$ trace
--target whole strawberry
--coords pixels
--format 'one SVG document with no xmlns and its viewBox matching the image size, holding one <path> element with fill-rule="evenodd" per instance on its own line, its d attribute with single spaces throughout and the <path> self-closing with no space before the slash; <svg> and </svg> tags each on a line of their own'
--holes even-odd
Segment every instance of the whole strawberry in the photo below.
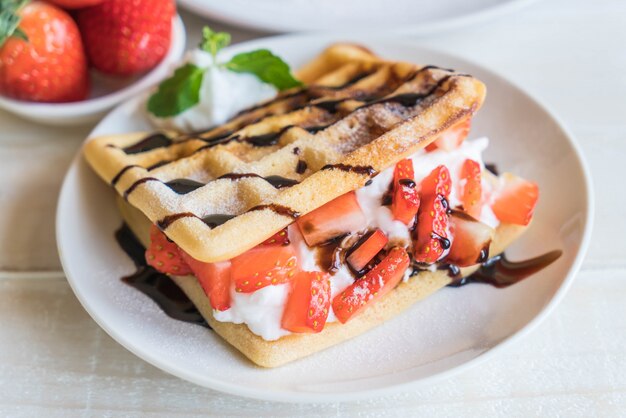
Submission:
<svg viewBox="0 0 626 418">
<path fill-rule="evenodd" d="M 0 0 L 0 94 L 17 99 L 41 102 L 68 102 L 81 100 L 87 97 L 89 86 L 89 78 L 86 59 L 79 31 L 75 23 L 67 13 L 53 5 L 38 1 L 30 3 L 18 0 Z"/>
<path fill-rule="evenodd" d="M 104 73 L 113 75 L 126 76 L 144 72 L 156 66 L 166 54 L 170 46 L 172 21 L 175 11 L 174 0 L 106 0 L 98 5 L 79 10 L 76 16 L 85 44 L 87 54 L 91 64 L 97 69 Z"/>
</svg>

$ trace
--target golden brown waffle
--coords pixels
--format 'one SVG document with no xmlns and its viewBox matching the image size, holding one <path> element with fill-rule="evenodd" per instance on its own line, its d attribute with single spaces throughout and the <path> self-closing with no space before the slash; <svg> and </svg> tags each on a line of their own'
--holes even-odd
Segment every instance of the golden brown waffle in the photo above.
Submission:
<svg viewBox="0 0 626 418">
<path fill-rule="evenodd" d="M 406 63 L 384 61 L 361 46 L 336 43 L 295 74 L 309 86 L 283 93 L 275 99 L 240 113 L 224 125 L 200 133 L 181 135 L 170 131 L 154 134 L 138 133 L 94 138 L 85 145 L 85 156 L 97 173 L 133 205 L 138 208 L 184 250 L 199 261 L 212 262 L 231 258 L 253 247 L 292 222 L 296 218 L 347 192 L 363 186 L 372 176 L 433 141 L 440 132 L 473 114 L 483 103 L 486 87 L 475 78 L 432 66 L 422 67 Z"/>
</svg>

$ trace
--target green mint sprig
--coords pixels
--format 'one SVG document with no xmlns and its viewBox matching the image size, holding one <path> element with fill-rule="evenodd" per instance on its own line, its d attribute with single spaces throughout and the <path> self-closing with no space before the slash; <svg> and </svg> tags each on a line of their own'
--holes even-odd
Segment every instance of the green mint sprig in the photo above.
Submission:
<svg viewBox="0 0 626 418">
<path fill-rule="evenodd" d="M 222 64 L 217 64 L 216 59 L 218 52 L 230 43 L 230 34 L 223 32 L 214 32 L 208 26 L 203 28 L 203 38 L 199 46 L 202 50 L 211 54 L 213 58 L 213 64 L 237 73 L 249 73 L 254 75 L 262 81 L 275 87 L 280 91 L 301 86 L 301 82 L 294 78 L 288 65 L 283 60 L 266 49 L 262 49 L 235 55 L 230 61 Z M 148 111 L 158 117 L 168 117 L 177 115 L 199 103 L 200 99 L 200 90 L 204 75 L 208 68 L 202 68 L 190 63 L 188 63 L 177 69 L 172 76 L 161 83 L 156 91 L 148 100 Z"/>
</svg>

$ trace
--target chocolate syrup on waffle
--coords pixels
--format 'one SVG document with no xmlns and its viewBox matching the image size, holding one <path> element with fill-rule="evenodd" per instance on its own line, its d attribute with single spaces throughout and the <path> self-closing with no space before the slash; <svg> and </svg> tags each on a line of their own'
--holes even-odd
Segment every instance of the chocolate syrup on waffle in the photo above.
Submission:
<svg viewBox="0 0 626 418">
<path fill-rule="evenodd" d="M 269 209 L 278 214 L 281 215 L 290 217 L 294 219 L 299 217 L 300 213 L 290 208 L 281 205 L 275 204 L 266 204 L 262 205 L 259 205 L 252 208 L 247 211 L 249 212 L 262 210 Z"/>
<path fill-rule="evenodd" d="M 121 169 L 114 177 L 111 181 L 110 184 L 114 187 L 119 181 L 125 172 L 132 168 L 139 167 L 141 166 L 134 164 L 131 165 L 128 165 Z"/>
<path fill-rule="evenodd" d="M 300 183 L 296 180 L 295 180 L 276 175 L 264 177 L 254 173 L 227 173 L 217 178 L 220 179 L 228 179 L 235 180 L 243 178 L 259 178 L 263 179 L 269 183 L 274 187 L 278 189 L 283 188 L 290 187 Z"/>
<path fill-rule="evenodd" d="M 417 105 L 430 96 L 446 82 L 451 76 L 446 76 L 441 79 L 428 91 L 424 93 L 404 93 L 391 96 L 369 102 L 360 107 L 361 108 L 378 104 L 389 103 L 397 103 L 404 107 L 411 107 Z"/>
<path fill-rule="evenodd" d="M 234 218 L 235 216 L 236 215 L 220 214 L 213 214 L 202 218 L 202 221 L 211 228 L 215 228 L 225 223 L 229 220 Z"/>
<path fill-rule="evenodd" d="M 243 138 L 243 140 L 255 146 L 261 147 L 272 146 L 277 144 L 282 134 L 293 127 L 293 125 L 289 125 L 280 129 L 279 131 L 265 134 L 247 137 Z"/>
<path fill-rule="evenodd" d="M 264 179 L 274 187 L 278 189 L 284 188 L 291 187 L 299 183 L 298 181 L 291 179 L 275 175 L 271 176 L 268 176 L 264 178 Z"/>
<path fill-rule="evenodd" d="M 296 166 L 296 173 L 301 174 L 303 174 L 306 170 L 308 166 L 307 165 L 306 161 L 302 160 L 298 160 L 298 162 Z"/>
<path fill-rule="evenodd" d="M 179 213 L 165 216 L 165 217 L 157 222 L 157 226 L 162 230 L 166 229 L 174 222 L 180 219 L 188 217 L 194 217 L 199 219 L 212 229 L 218 226 L 223 224 L 229 220 L 235 217 L 235 215 L 221 214 L 217 214 L 209 215 L 203 218 L 199 218 L 192 213 L 188 212 L 182 212 L 184 213 Z"/>
<path fill-rule="evenodd" d="M 562 250 L 554 250 L 534 258 L 522 261 L 511 261 L 503 254 L 493 257 L 481 264 L 480 268 L 474 273 L 466 277 L 457 279 L 448 286 L 452 287 L 458 287 L 472 283 L 485 283 L 500 288 L 507 287 L 517 283 L 548 266 L 558 259 L 562 254 Z"/>
<path fill-rule="evenodd" d="M 125 148 L 122 150 L 127 154 L 134 154 L 146 152 L 155 149 L 159 148 L 166 147 L 172 144 L 173 142 L 169 137 L 162 133 L 156 133 L 149 136 L 136 143 Z"/>
<path fill-rule="evenodd" d="M 149 181 L 160 181 L 159 179 L 152 177 L 145 177 L 138 180 L 129 187 L 123 194 L 123 198 L 127 201 L 129 194 L 133 192 L 138 186 Z"/>
<path fill-rule="evenodd" d="M 374 176 L 377 172 L 373 167 L 369 166 L 355 166 L 344 164 L 338 163 L 340 164 L 332 164 L 326 165 L 320 170 L 325 170 L 336 169 L 347 172 L 352 172 L 357 174 L 370 176 Z"/>
<path fill-rule="evenodd" d="M 193 303 L 175 283 L 172 279 L 147 265 L 145 261 L 145 249 L 125 223 L 115 233 L 116 240 L 125 253 L 131 258 L 137 268 L 136 272 L 128 276 L 123 277 L 122 281 L 140 291 L 150 298 L 170 317 L 181 321 L 195 324 L 210 328 Z"/>
<path fill-rule="evenodd" d="M 182 178 L 180 179 L 175 179 L 165 183 L 168 187 L 178 194 L 186 194 L 191 192 L 205 185 L 204 183 L 199 182 L 189 179 Z"/>
<path fill-rule="evenodd" d="M 160 220 L 156 223 L 159 229 L 164 230 L 168 228 L 172 223 L 182 218 L 189 217 L 195 217 L 197 216 L 192 213 L 188 212 L 182 212 L 184 213 L 179 213 L 165 216 L 165 217 Z"/>
<path fill-rule="evenodd" d="M 167 160 L 161 160 L 145 168 L 149 171 L 153 170 L 160 167 L 164 166 L 168 164 L 173 161 Z"/>
</svg>

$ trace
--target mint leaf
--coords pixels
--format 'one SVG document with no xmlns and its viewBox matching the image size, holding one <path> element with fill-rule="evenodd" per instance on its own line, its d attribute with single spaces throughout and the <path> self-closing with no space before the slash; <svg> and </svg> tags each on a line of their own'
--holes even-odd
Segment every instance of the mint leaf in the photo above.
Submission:
<svg viewBox="0 0 626 418">
<path fill-rule="evenodd" d="M 203 51 L 208 52 L 213 56 L 214 62 L 218 52 L 223 48 L 229 45 L 231 40 L 231 34 L 224 32 L 215 32 L 208 26 L 203 27 L 203 39 L 199 46 Z"/>
<path fill-rule="evenodd" d="M 258 77 L 263 82 L 273 85 L 280 91 L 295 87 L 302 86 L 301 82 L 294 78 L 290 71 L 289 66 L 279 57 L 273 54 L 268 49 L 262 49 L 235 55 L 225 66 L 229 70 L 240 73 L 251 73 Z"/>
<path fill-rule="evenodd" d="M 149 98 L 147 106 L 149 112 L 158 117 L 168 117 L 177 115 L 200 102 L 200 90 L 205 70 L 193 64 L 186 64 L 175 71 L 173 76 L 163 81 L 159 86 L 157 91 Z"/>
</svg>

